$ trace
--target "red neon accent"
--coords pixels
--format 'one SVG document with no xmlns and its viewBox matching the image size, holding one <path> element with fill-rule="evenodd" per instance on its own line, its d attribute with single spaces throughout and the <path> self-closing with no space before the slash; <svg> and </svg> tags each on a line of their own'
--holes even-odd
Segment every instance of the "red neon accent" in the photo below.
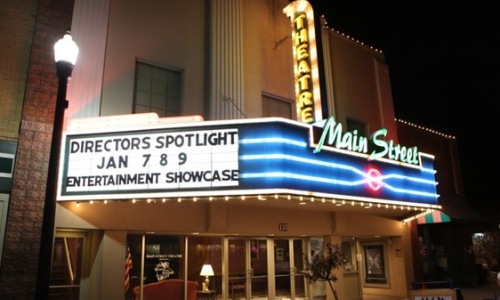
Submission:
<svg viewBox="0 0 500 300">
<path fill-rule="evenodd" d="M 367 171 L 367 176 L 369 180 L 367 183 L 371 190 L 375 191 L 379 190 L 382 186 L 381 173 L 377 169 L 371 168 Z"/>
</svg>

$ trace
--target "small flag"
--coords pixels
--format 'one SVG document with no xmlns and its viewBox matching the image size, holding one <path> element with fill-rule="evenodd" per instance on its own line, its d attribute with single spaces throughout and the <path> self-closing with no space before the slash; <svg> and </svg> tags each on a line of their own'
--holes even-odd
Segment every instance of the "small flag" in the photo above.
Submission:
<svg viewBox="0 0 500 300">
<path fill-rule="evenodd" d="M 130 251 L 130 249 L 127 245 L 126 251 L 125 270 L 125 274 L 124 291 L 126 293 L 130 286 L 130 270 L 131 270 L 133 266 L 132 259 Z"/>
</svg>

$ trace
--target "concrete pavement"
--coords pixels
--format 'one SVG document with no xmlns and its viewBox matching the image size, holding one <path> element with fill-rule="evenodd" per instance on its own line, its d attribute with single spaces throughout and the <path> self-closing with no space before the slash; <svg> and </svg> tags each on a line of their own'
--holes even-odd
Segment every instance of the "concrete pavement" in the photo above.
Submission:
<svg viewBox="0 0 500 300">
<path fill-rule="evenodd" d="M 500 288 L 497 284 L 486 283 L 473 287 L 469 287 L 459 288 L 459 291 L 457 291 L 457 300 L 500 300 Z M 460 292 L 462 295 L 463 299 L 460 299 Z"/>
</svg>

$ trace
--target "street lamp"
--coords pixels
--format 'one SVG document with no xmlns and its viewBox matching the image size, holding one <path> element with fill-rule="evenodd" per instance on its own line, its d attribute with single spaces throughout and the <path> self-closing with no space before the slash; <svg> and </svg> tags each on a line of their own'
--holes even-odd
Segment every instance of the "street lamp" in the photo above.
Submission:
<svg viewBox="0 0 500 300">
<path fill-rule="evenodd" d="M 58 169 L 64 118 L 64 112 L 67 107 L 66 95 L 68 79 L 71 75 L 79 50 L 76 44 L 72 39 L 71 35 L 68 33 L 54 45 L 55 60 L 58 79 L 58 89 L 54 119 L 48 171 L 46 189 L 40 245 L 36 292 L 36 299 L 48 299 L 52 258 L 52 253 L 54 234 L 57 189 Z"/>
</svg>

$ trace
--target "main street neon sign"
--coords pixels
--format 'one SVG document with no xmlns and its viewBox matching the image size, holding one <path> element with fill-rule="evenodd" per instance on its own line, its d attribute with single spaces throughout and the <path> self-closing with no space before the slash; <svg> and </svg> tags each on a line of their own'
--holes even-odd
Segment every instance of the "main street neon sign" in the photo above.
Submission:
<svg viewBox="0 0 500 300">
<path fill-rule="evenodd" d="M 291 20 L 295 83 L 297 114 L 299 121 L 305 123 L 312 123 L 316 121 L 322 120 L 322 108 L 320 91 L 318 61 L 313 10 L 310 4 L 304 0 L 298 0 L 290 3 L 283 11 Z"/>
<path fill-rule="evenodd" d="M 312 135 L 313 141 L 318 141 L 313 152 L 317 153 L 321 151 L 323 147 L 328 146 L 360 153 L 367 154 L 369 150 L 370 141 L 367 137 L 359 136 L 356 130 L 344 133 L 342 129 L 342 124 L 335 122 L 333 115 L 327 120 L 323 120 L 313 125 L 322 130 L 321 134 L 319 138 L 315 137 L 315 129 Z M 408 147 L 395 144 L 393 140 L 387 141 L 383 139 L 387 136 L 387 129 L 382 128 L 376 131 L 372 134 L 371 139 L 372 144 L 376 148 L 371 150 L 367 160 L 375 160 L 385 158 L 410 164 L 420 165 L 418 146 Z"/>
</svg>

